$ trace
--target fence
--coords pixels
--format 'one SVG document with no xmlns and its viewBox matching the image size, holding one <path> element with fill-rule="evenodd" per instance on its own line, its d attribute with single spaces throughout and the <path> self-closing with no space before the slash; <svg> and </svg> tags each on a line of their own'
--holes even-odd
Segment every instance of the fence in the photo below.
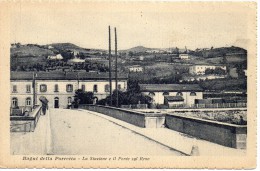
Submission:
<svg viewBox="0 0 260 171">
<path fill-rule="evenodd" d="M 216 103 L 212 104 L 202 104 L 186 105 L 171 105 L 170 109 L 171 108 L 175 108 L 179 109 L 186 108 L 245 108 L 247 107 L 247 103 Z"/>
<path fill-rule="evenodd" d="M 132 109 L 147 109 L 148 107 L 148 105 L 146 104 L 132 104 L 128 105 L 121 105 L 121 108 Z"/>
</svg>

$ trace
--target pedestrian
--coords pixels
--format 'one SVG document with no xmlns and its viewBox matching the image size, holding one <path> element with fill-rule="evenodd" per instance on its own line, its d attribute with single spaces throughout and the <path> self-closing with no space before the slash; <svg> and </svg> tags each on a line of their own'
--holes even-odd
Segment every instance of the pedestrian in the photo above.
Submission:
<svg viewBox="0 0 260 171">
<path fill-rule="evenodd" d="M 43 115 L 45 115 L 46 114 L 46 110 L 48 110 L 48 104 L 42 103 L 42 107 Z"/>
<path fill-rule="evenodd" d="M 46 114 L 46 110 L 48 110 L 48 101 L 45 97 L 41 96 L 39 99 L 42 103 L 42 110 L 44 116 Z"/>
</svg>

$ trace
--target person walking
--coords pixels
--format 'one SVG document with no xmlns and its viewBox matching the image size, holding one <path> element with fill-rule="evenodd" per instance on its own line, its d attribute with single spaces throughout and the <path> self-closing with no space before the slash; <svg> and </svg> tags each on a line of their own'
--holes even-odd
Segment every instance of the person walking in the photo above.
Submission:
<svg viewBox="0 0 260 171">
<path fill-rule="evenodd" d="M 43 96 L 38 99 L 42 102 L 42 110 L 44 116 L 46 114 L 46 110 L 48 110 L 48 100 L 44 97 Z"/>
</svg>

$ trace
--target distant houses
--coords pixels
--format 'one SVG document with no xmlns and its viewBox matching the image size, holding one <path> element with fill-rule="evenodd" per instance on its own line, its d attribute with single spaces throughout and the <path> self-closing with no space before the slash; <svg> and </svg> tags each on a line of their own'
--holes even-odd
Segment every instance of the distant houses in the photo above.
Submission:
<svg viewBox="0 0 260 171">
<path fill-rule="evenodd" d="M 51 55 L 46 58 L 49 60 L 62 60 L 63 58 L 61 54 L 56 54 L 58 55 Z"/>
<path fill-rule="evenodd" d="M 217 65 L 201 64 L 196 64 L 198 65 L 193 65 L 189 67 L 189 73 L 193 75 L 202 75 L 206 74 L 206 70 L 208 69 L 215 70 L 218 68 L 219 68 L 225 71 L 227 70 L 226 66 L 222 65 Z"/>
<path fill-rule="evenodd" d="M 133 65 L 128 67 L 129 72 L 143 72 L 143 67 L 139 65 Z"/>
<path fill-rule="evenodd" d="M 195 104 L 195 100 L 198 99 L 203 99 L 203 89 L 197 84 L 139 84 L 141 93 L 150 96 L 152 99 L 154 104 L 164 104 L 169 106 L 167 107 L 188 106 L 192 106 Z"/>
<path fill-rule="evenodd" d="M 202 81 L 206 80 L 221 79 L 223 79 L 227 77 L 226 75 L 217 75 L 212 74 L 208 75 L 204 75 L 188 76 L 183 76 L 181 81 L 180 79 L 180 82 L 185 81 L 191 82 L 196 80 L 199 81 L 204 80 Z"/>
<path fill-rule="evenodd" d="M 179 54 L 179 59 L 184 60 L 190 60 L 190 58 L 189 54 Z"/>
</svg>

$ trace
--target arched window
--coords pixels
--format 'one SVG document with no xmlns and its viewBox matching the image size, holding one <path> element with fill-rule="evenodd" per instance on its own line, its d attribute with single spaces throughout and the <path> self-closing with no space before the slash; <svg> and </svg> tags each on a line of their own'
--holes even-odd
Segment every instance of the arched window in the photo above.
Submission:
<svg viewBox="0 0 260 171">
<path fill-rule="evenodd" d="M 169 92 L 163 92 L 164 97 L 165 95 L 169 95 Z"/>
<path fill-rule="evenodd" d="M 29 97 L 26 98 L 26 104 L 25 102 L 26 106 L 31 106 L 31 98 Z"/>
<path fill-rule="evenodd" d="M 60 98 L 56 97 L 54 99 L 54 108 L 59 108 L 59 99 Z"/>
<path fill-rule="evenodd" d="M 191 91 L 190 96 L 196 96 L 196 92 L 192 92 Z"/>
<path fill-rule="evenodd" d="M 40 92 L 46 92 L 47 90 L 47 85 L 45 84 L 41 84 L 40 87 Z"/>
<path fill-rule="evenodd" d="M 67 84 L 66 88 L 67 92 L 72 92 L 73 90 L 73 85 L 71 84 Z"/>
<path fill-rule="evenodd" d="M 153 92 L 149 92 L 149 94 L 147 95 L 151 96 L 155 96 L 155 93 Z"/>
<path fill-rule="evenodd" d="M 109 92 L 110 90 L 110 88 L 108 84 L 106 84 L 105 87 L 105 92 Z"/>
<path fill-rule="evenodd" d="M 18 100 L 15 96 L 13 99 L 12 97 L 12 107 L 14 108 L 18 107 Z"/>
<path fill-rule="evenodd" d="M 183 96 L 183 93 L 181 92 L 177 92 L 176 96 Z"/>
<path fill-rule="evenodd" d="M 93 87 L 93 92 L 98 92 L 98 86 L 95 84 Z"/>
<path fill-rule="evenodd" d="M 58 85 L 59 84 L 55 84 L 54 88 L 54 92 L 59 92 Z"/>
</svg>

